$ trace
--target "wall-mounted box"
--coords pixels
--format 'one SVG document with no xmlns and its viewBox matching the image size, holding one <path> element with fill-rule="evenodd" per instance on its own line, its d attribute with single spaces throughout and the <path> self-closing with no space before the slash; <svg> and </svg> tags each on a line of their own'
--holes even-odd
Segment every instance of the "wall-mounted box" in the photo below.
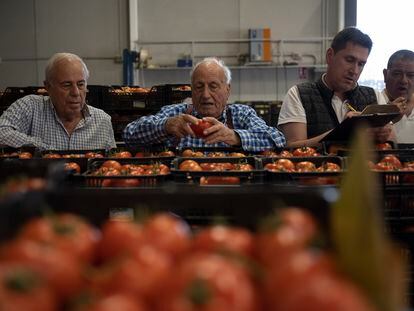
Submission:
<svg viewBox="0 0 414 311">
<path fill-rule="evenodd" d="M 271 44 L 270 40 L 271 40 L 271 28 L 264 28 L 262 29 L 249 29 L 249 39 L 251 39 L 249 46 L 250 62 L 272 62 L 272 55 Z"/>
</svg>

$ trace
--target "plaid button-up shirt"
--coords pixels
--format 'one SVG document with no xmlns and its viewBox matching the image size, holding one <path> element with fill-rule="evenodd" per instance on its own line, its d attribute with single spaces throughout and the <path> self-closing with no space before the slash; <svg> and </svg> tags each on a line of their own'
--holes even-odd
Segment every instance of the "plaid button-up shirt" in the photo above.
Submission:
<svg viewBox="0 0 414 311">
<path fill-rule="evenodd" d="M 176 147 L 181 149 L 195 147 L 229 147 L 229 145 L 222 143 L 211 144 L 207 145 L 203 139 L 187 136 L 178 141 L 176 138 L 169 135 L 165 132 L 165 124 L 168 118 L 185 113 L 189 111 L 188 104 L 183 103 L 181 104 L 165 106 L 156 114 L 142 117 L 128 124 L 123 133 L 123 137 L 126 143 L 132 145 L 151 145 L 164 144 L 168 147 Z M 222 114 L 218 119 L 222 123 L 226 124 L 228 110 L 230 110 L 233 124 L 233 129 L 240 137 L 243 150 L 256 152 L 264 150 L 284 147 L 286 143 L 284 135 L 278 129 L 268 126 L 263 119 L 260 118 L 252 108 L 246 105 L 236 104 L 228 104 Z M 191 114 L 196 117 L 201 118 L 193 108 Z"/>
<path fill-rule="evenodd" d="M 96 108 L 91 106 L 85 106 L 84 112 L 84 118 L 80 121 L 71 135 L 69 135 L 56 113 L 54 106 L 48 96 L 29 95 L 15 101 L 0 117 L 0 144 L 15 147 L 20 147 L 24 145 L 29 145 L 48 150 L 82 150 L 107 149 L 116 147 L 112 125 L 110 116 L 102 110 Z"/>
</svg>

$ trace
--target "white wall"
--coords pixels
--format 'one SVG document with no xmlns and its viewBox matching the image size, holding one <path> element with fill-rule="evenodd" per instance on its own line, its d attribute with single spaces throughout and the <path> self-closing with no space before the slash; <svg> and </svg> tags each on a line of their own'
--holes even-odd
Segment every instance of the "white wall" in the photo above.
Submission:
<svg viewBox="0 0 414 311">
<path fill-rule="evenodd" d="M 43 71 L 46 59 L 56 52 L 66 51 L 75 53 L 83 57 L 91 72 L 90 84 L 119 84 L 122 80 L 122 64 L 115 63 L 114 58 L 121 55 L 123 48 L 127 47 L 128 37 L 127 0 L 73 0 L 69 1 L 57 0 L 0 0 L 0 59 L 0 89 L 10 86 L 42 85 L 44 77 Z"/>
<path fill-rule="evenodd" d="M 320 74 L 311 68 L 277 68 L 273 67 L 256 69 L 240 68 L 237 56 L 248 54 L 248 43 L 194 43 L 184 43 L 174 44 L 173 41 L 191 41 L 248 39 L 248 28 L 270 28 L 273 40 L 294 40 L 298 42 L 280 44 L 276 42 L 272 44 L 275 65 L 282 65 L 283 61 L 298 62 L 300 67 L 324 64 L 324 56 L 327 42 L 307 43 L 300 40 L 333 36 L 337 31 L 337 1 L 327 0 L 282 0 L 278 1 L 272 0 L 211 0 L 207 1 L 195 0 L 138 0 L 138 42 L 135 49 L 147 49 L 152 57 L 149 64 L 157 68 L 156 70 L 140 70 L 137 76 L 138 84 L 145 86 L 164 83 L 189 83 L 189 70 L 172 68 L 183 54 L 192 54 L 194 63 L 205 56 L 220 56 L 232 67 L 233 80 L 231 101 L 242 100 L 281 100 L 289 87 L 299 82 L 311 79 Z M 295 61 L 290 56 L 294 52 L 302 57 Z M 304 78 L 299 76 L 299 71 L 306 73 Z M 170 44 L 153 44 L 162 41 Z"/>
<path fill-rule="evenodd" d="M 42 85 L 45 60 L 57 51 L 68 51 L 76 53 L 84 58 L 91 71 L 90 84 L 122 84 L 122 64 L 115 62 L 114 58 L 121 55 L 123 49 L 129 47 L 129 23 L 128 0 L 0 0 L 0 89 L 10 86 Z M 216 40 L 248 39 L 248 28 L 258 28 L 271 27 L 272 39 L 296 39 L 332 36 L 337 32 L 337 0 L 207 0 L 137 0 L 138 40 L 143 41 Z M 274 100 L 282 98 L 288 87 L 296 83 L 313 77 L 319 74 L 310 69 L 305 70 L 306 76 L 303 80 L 299 76 L 299 68 L 273 68 L 251 69 L 236 67 L 238 55 L 245 55 L 249 52 L 247 43 L 196 45 L 192 51 L 191 45 L 143 45 L 151 52 L 153 65 L 174 66 L 177 60 L 182 54 L 195 53 L 195 61 L 204 56 L 222 56 L 228 64 L 232 65 L 233 79 L 231 100 Z M 156 84 L 171 83 L 189 83 L 189 69 L 184 69 L 144 70 L 138 73 L 136 84 L 149 87 Z M 307 66 L 313 63 L 324 64 L 324 47 L 319 44 L 300 43 L 290 44 L 285 43 L 283 47 L 284 54 L 297 53 L 303 56 L 299 62 L 301 66 Z M 274 61 L 279 64 L 282 59 L 278 56 L 280 45 L 273 43 Z M 286 60 L 291 61 L 287 55 Z M 137 45 L 137 49 L 143 46 Z"/>
</svg>

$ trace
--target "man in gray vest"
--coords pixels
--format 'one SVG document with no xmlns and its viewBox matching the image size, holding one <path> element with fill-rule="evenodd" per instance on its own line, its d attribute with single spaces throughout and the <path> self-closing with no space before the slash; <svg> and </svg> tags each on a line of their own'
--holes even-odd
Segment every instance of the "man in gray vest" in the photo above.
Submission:
<svg viewBox="0 0 414 311">
<path fill-rule="evenodd" d="M 372 45 L 371 38 L 356 28 L 351 27 L 340 31 L 334 38 L 330 47 L 326 53 L 327 70 L 317 82 L 311 83 L 303 83 L 290 88 L 284 99 L 279 116 L 278 126 L 284 134 L 289 147 L 295 147 L 315 145 L 334 128 L 346 118 L 359 113 L 369 104 L 385 104 L 384 100 L 380 93 L 369 87 L 359 86 L 357 82 L 367 61 Z M 383 142 L 393 138 L 394 133 L 391 124 L 384 127 L 371 129 L 375 141 Z"/>
</svg>

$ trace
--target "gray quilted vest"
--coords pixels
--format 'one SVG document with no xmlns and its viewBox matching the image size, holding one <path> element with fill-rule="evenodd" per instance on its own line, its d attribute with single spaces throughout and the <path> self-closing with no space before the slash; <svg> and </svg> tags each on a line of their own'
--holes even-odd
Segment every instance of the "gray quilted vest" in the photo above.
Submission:
<svg viewBox="0 0 414 311">
<path fill-rule="evenodd" d="M 302 104 L 305 110 L 307 122 L 307 137 L 311 138 L 323 133 L 336 127 L 340 123 L 332 106 L 331 102 L 334 92 L 325 86 L 321 78 L 316 82 L 307 82 L 298 85 L 298 88 Z M 377 104 L 377 100 L 374 89 L 358 85 L 357 87 L 345 94 L 346 97 L 352 105 L 357 111 L 361 111 L 368 105 L 373 104 Z"/>
</svg>

